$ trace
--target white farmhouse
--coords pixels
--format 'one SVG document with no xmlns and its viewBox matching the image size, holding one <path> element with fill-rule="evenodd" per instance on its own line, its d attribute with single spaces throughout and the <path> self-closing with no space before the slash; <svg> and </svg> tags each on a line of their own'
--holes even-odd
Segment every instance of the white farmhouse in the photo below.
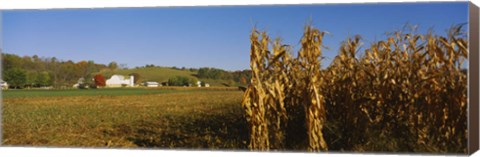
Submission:
<svg viewBox="0 0 480 157">
<path fill-rule="evenodd" d="M 110 79 L 106 80 L 106 86 L 109 87 L 120 87 L 124 86 L 129 87 L 133 87 L 134 85 L 134 76 L 132 75 L 131 74 L 129 79 L 125 79 L 125 77 L 121 75 L 112 75 Z"/>
<path fill-rule="evenodd" d="M 157 82 L 145 82 L 145 86 L 148 87 L 159 87 L 159 83 Z"/>
</svg>

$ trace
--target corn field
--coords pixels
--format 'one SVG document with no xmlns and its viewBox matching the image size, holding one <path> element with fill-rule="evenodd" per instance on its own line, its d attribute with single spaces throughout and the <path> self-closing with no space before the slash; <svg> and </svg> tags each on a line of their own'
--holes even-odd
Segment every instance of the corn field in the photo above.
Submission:
<svg viewBox="0 0 480 157">
<path fill-rule="evenodd" d="M 467 41 L 461 24 L 448 30 L 447 37 L 436 35 L 432 32 L 425 34 L 418 34 L 413 31 L 398 31 L 390 34 L 386 40 L 372 43 L 363 49 L 363 53 L 359 53 L 363 45 L 361 37 L 358 35 L 343 42 L 337 55 L 326 69 L 320 68 L 322 57 L 322 41 L 325 33 L 311 26 L 306 26 L 301 41 L 301 47 L 296 57 L 292 55 L 290 46 L 281 43 L 281 39 L 271 40 L 266 33 L 254 29 L 251 34 L 251 64 L 252 76 L 249 86 L 245 92 L 242 103 L 249 126 L 250 135 L 249 148 L 257 151 L 284 150 L 332 151 L 379 152 L 424 152 L 447 153 L 467 153 L 467 73 L 461 66 L 467 58 Z"/>
</svg>

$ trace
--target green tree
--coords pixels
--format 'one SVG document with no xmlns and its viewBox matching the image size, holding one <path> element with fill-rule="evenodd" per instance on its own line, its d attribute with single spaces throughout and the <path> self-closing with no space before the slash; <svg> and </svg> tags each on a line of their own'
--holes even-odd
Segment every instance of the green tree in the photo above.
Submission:
<svg viewBox="0 0 480 157">
<path fill-rule="evenodd" d="M 118 69 L 118 64 L 115 62 L 113 61 L 109 63 L 108 66 L 109 69 L 114 70 Z"/>
<path fill-rule="evenodd" d="M 197 86 L 198 79 L 196 78 L 190 78 L 189 80 L 189 84 L 192 86 Z"/>
<path fill-rule="evenodd" d="M 59 86 L 58 85 L 58 76 L 60 75 L 59 72 L 60 68 L 59 67 L 58 62 L 56 57 L 53 57 L 51 60 L 51 65 L 52 63 L 53 67 L 50 74 L 50 84 L 54 86 L 55 87 Z"/>
<path fill-rule="evenodd" d="M 168 84 L 171 86 L 183 86 L 196 85 L 197 79 L 195 78 L 191 78 L 183 76 L 175 76 L 177 77 L 173 77 L 168 80 Z"/>
<path fill-rule="evenodd" d="M 27 87 L 31 87 L 35 86 L 36 82 L 37 76 L 38 73 L 35 71 L 27 71 L 26 74 L 26 81 L 25 86 Z"/>
<path fill-rule="evenodd" d="M 35 83 L 36 84 L 39 86 L 48 86 L 50 85 L 50 81 L 51 79 L 49 73 L 45 71 L 38 73 L 36 78 Z"/>
<path fill-rule="evenodd" d="M 172 77 L 174 78 L 170 78 L 168 81 L 168 85 L 171 86 L 179 86 L 181 84 L 179 79 L 177 78 L 179 77 Z"/>
<path fill-rule="evenodd" d="M 81 77 L 76 71 L 75 64 L 74 62 L 69 60 L 69 61 L 62 63 L 59 68 L 59 72 L 55 75 L 57 75 L 57 83 L 62 85 L 71 84 L 77 83 L 77 80 Z"/>
<path fill-rule="evenodd" d="M 95 64 L 94 61 L 91 60 L 87 62 L 87 76 L 92 75 L 93 71 L 94 72 L 100 71 L 99 70 Z M 94 76 L 89 76 L 92 77 Z"/>
<path fill-rule="evenodd" d="M 16 67 L 23 67 L 23 59 L 18 56 L 14 54 L 3 54 L 2 52 L 2 66 L 3 70 L 7 70 L 12 69 Z"/>
<path fill-rule="evenodd" d="M 197 76 L 200 78 L 216 79 L 220 79 L 227 80 L 233 79 L 233 74 L 227 71 L 221 69 L 211 68 L 200 68 L 198 71 Z"/>
<path fill-rule="evenodd" d="M 9 83 L 9 84 L 15 88 L 21 88 L 26 84 L 27 78 L 27 74 L 25 70 L 17 68 L 13 68 L 5 71 L 3 76 L 5 81 Z"/>
</svg>

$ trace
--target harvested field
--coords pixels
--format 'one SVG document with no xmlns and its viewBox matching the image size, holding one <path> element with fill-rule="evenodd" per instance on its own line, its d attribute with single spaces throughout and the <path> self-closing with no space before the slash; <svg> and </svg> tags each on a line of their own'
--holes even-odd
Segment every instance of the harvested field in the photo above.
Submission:
<svg viewBox="0 0 480 157">
<path fill-rule="evenodd" d="M 151 148 L 228 149 L 246 149 L 248 132 L 240 103 L 243 93 L 239 91 L 213 91 L 191 92 L 166 91 L 157 93 L 146 94 L 66 96 L 20 97 L 8 97 L 8 92 L 5 92 L 2 107 L 2 117 L 3 145 L 12 146 L 69 147 L 103 147 L 126 148 L 146 147 Z"/>
</svg>

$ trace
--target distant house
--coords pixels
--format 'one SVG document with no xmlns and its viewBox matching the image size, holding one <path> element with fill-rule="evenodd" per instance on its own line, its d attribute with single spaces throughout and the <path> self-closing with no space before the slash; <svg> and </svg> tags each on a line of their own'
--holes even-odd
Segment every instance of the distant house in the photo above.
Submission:
<svg viewBox="0 0 480 157">
<path fill-rule="evenodd" d="M 197 81 L 197 86 L 199 87 L 203 87 L 201 86 L 205 87 L 209 87 L 211 86 L 207 83 L 199 81 Z"/>
<path fill-rule="evenodd" d="M 0 80 L 0 85 L 1 89 L 8 89 L 8 83 L 2 80 Z"/>
<path fill-rule="evenodd" d="M 120 75 L 112 75 L 110 79 L 106 80 L 106 87 L 133 87 L 134 85 L 134 76 L 132 75 L 130 75 L 129 79 L 126 79 L 124 76 Z"/>
<path fill-rule="evenodd" d="M 159 83 L 157 82 L 146 82 L 143 84 L 147 87 L 159 87 Z"/>
</svg>

